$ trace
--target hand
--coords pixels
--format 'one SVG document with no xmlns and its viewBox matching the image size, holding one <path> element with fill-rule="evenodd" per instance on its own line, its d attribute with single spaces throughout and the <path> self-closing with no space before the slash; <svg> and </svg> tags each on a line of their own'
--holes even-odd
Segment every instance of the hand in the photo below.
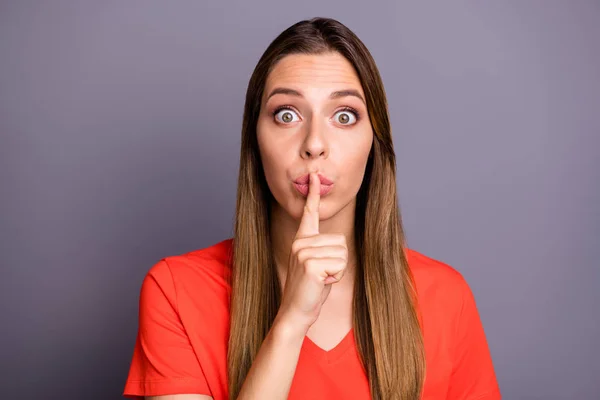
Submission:
<svg viewBox="0 0 600 400">
<path fill-rule="evenodd" d="M 348 259 L 348 252 L 345 234 L 319 234 L 320 179 L 316 173 L 311 173 L 309 183 L 309 189 L 303 214 L 299 227 L 292 244 L 289 259 L 287 275 L 283 291 L 281 305 L 278 312 L 278 317 L 287 321 L 299 329 L 303 329 L 307 332 L 310 327 L 318 318 L 322 305 L 326 301 L 331 289 L 331 285 L 340 281 L 347 267 Z"/>
</svg>

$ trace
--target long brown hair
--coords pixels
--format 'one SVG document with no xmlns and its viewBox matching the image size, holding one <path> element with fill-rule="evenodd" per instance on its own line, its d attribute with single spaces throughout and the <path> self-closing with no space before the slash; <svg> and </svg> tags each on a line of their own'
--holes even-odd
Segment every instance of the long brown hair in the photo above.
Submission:
<svg viewBox="0 0 600 400">
<path fill-rule="evenodd" d="M 412 400 L 420 398 L 425 374 L 424 350 L 414 284 L 405 253 L 405 241 L 396 193 L 396 165 L 386 98 L 381 78 L 371 54 L 355 34 L 340 22 L 327 18 L 314 18 L 296 23 L 280 34 L 269 46 L 260 59 L 249 81 L 244 108 L 237 198 L 233 244 L 231 310 L 228 355 L 228 376 L 230 399 L 237 398 L 246 376 L 273 322 L 279 307 L 282 290 L 277 276 L 272 252 L 269 225 L 271 203 L 274 199 L 267 185 L 258 148 L 256 128 L 266 79 L 278 61 L 290 54 L 319 54 L 334 51 L 344 56 L 355 68 L 364 91 L 374 138 L 363 181 L 358 193 L 355 217 L 355 238 L 357 257 L 356 279 L 353 302 L 353 325 L 357 348 L 370 383 L 371 397 L 377 400 L 399 399 Z"/>
</svg>

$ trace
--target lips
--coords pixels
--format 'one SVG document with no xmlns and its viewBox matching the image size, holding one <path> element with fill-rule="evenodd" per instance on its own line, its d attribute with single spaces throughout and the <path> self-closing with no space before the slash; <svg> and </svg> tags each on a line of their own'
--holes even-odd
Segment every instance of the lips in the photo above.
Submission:
<svg viewBox="0 0 600 400">
<path fill-rule="evenodd" d="M 309 187 L 310 175 L 308 174 L 300 177 L 294 180 L 294 185 L 300 194 L 305 197 L 308 195 Z M 333 182 L 324 176 L 320 174 L 318 174 L 320 182 L 320 187 L 319 192 L 321 196 L 325 196 L 332 190 L 333 186 Z"/>
<path fill-rule="evenodd" d="M 308 174 L 301 176 L 294 180 L 294 182 L 299 184 L 302 185 L 307 185 L 310 180 L 310 176 L 311 175 Z M 326 177 L 320 174 L 318 174 L 321 186 L 322 185 L 332 185 L 333 181 L 330 180 Z"/>
<path fill-rule="evenodd" d="M 297 190 L 302 196 L 307 197 L 308 195 L 309 190 L 309 186 L 308 184 L 304 184 L 294 183 L 294 185 Z M 331 185 L 320 185 L 319 192 L 320 196 L 324 196 L 328 194 L 332 189 L 335 186 Z"/>
</svg>

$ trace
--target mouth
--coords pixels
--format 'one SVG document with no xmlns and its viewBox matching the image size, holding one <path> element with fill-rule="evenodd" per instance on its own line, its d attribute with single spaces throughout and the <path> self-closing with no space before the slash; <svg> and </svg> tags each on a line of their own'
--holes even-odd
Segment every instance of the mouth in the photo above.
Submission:
<svg viewBox="0 0 600 400">
<path fill-rule="evenodd" d="M 294 180 L 294 185 L 297 190 L 302 196 L 306 197 L 308 196 L 310 176 L 308 173 Z M 328 194 L 333 188 L 333 182 L 326 177 L 320 174 L 318 174 L 320 182 L 320 196 L 324 196 Z"/>
<path fill-rule="evenodd" d="M 309 184 L 310 176 L 310 174 L 305 174 L 295 179 L 294 182 L 300 184 Z M 319 174 L 318 175 L 321 185 L 333 185 L 333 181 L 329 180 L 325 175 Z"/>
</svg>

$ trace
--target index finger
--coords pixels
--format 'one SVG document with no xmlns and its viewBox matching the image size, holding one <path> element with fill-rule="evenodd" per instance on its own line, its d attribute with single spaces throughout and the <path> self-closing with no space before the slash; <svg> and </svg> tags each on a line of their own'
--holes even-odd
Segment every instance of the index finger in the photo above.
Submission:
<svg viewBox="0 0 600 400">
<path fill-rule="evenodd" d="M 320 179 L 316 173 L 311 173 L 310 176 L 308 192 L 303 215 L 297 232 L 296 237 L 305 237 L 319 234 L 319 216 L 320 194 Z"/>
</svg>

